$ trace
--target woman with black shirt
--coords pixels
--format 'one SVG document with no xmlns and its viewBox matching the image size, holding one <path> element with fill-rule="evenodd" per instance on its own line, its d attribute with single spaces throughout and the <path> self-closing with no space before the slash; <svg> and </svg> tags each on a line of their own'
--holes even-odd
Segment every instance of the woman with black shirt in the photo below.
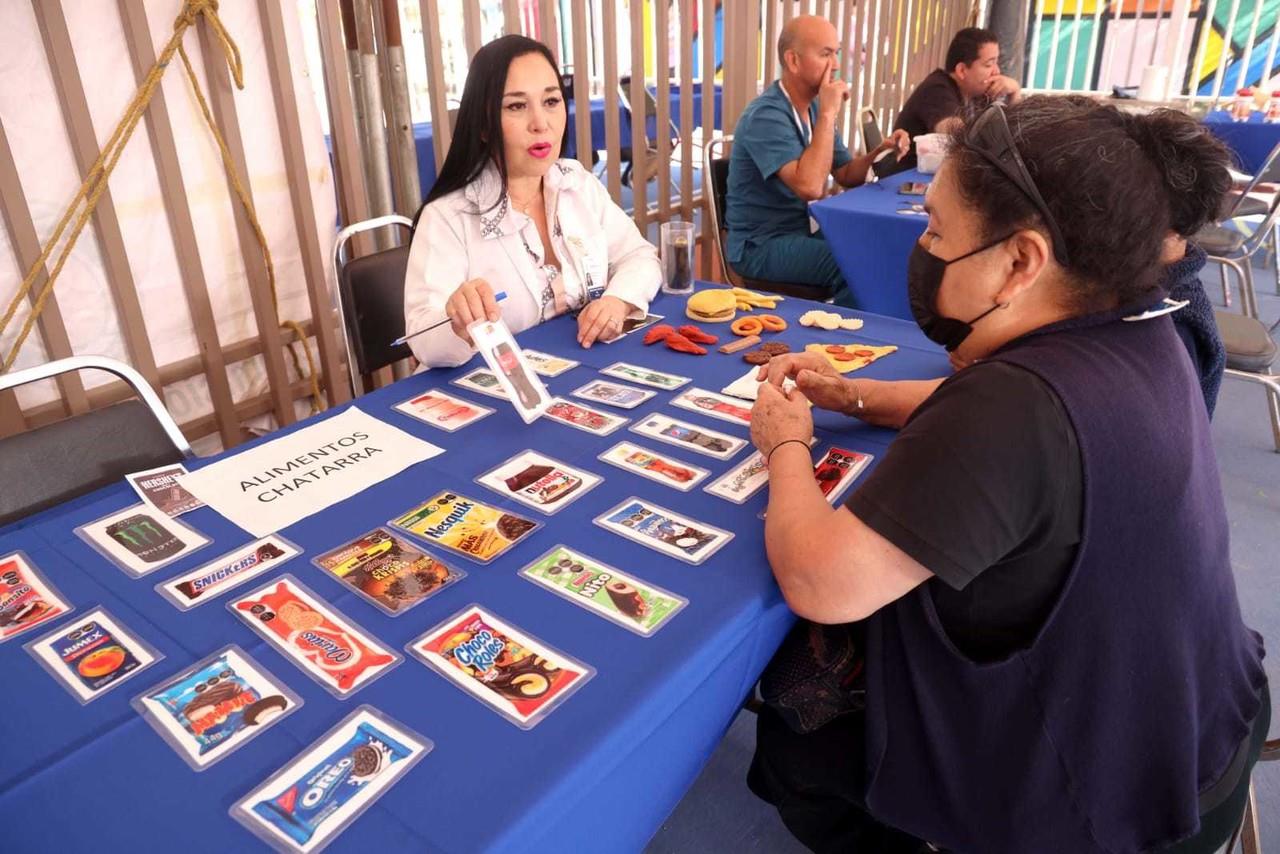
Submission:
<svg viewBox="0 0 1280 854">
<path fill-rule="evenodd" d="M 965 122 L 926 199 L 930 222 L 907 267 L 912 310 L 925 333 L 968 366 L 946 380 L 875 385 L 843 378 L 811 355 L 774 359 L 752 415 L 752 437 L 771 467 L 765 546 L 781 589 L 796 614 L 816 624 L 857 624 L 860 659 L 843 682 L 862 707 L 815 728 L 768 707 L 762 712 L 750 784 L 813 850 L 915 851 L 924 843 L 964 852 L 1210 851 L 1223 844 L 1240 816 L 1249 773 L 1270 718 L 1261 639 L 1243 625 L 1228 557 L 1225 511 L 1202 396 L 1169 317 L 1125 323 L 1159 294 L 1160 255 L 1179 199 L 1215 209 L 1229 182 L 1223 149 L 1187 116 L 1167 111 L 1134 117 L 1085 98 L 1035 98 L 1008 108 L 996 106 Z M 813 480 L 807 441 L 813 433 L 808 403 L 902 429 L 879 465 L 840 509 L 827 506 Z M 798 384 L 789 395 L 779 389 L 788 376 Z"/>
</svg>

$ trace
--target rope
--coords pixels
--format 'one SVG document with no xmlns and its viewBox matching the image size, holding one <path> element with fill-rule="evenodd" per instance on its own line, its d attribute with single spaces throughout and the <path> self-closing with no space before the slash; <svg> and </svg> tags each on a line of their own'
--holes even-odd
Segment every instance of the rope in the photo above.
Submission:
<svg viewBox="0 0 1280 854">
<path fill-rule="evenodd" d="M 322 395 L 311 349 L 301 325 L 294 321 L 279 321 L 278 293 L 272 256 L 252 202 L 235 166 L 225 141 L 214 120 L 182 42 L 185 32 L 202 17 L 219 42 L 236 87 L 243 90 L 243 67 L 239 49 L 217 15 L 218 0 L 185 0 L 183 9 L 174 22 L 172 36 L 147 74 L 121 120 L 102 149 L 38 257 L 32 265 L 0 320 L 0 336 L 8 328 L 22 302 L 32 292 L 34 284 L 71 223 L 71 228 L 57 255 L 47 279 L 38 292 L 33 306 L 8 354 L 0 362 L 0 373 L 8 372 L 50 297 L 55 283 L 107 186 L 110 177 L 136 127 L 144 115 L 175 52 L 180 57 L 205 121 L 217 143 L 225 170 L 262 251 L 275 315 L 280 328 L 292 330 L 302 344 L 309 372 L 303 375 L 300 361 L 291 343 L 288 350 L 298 376 L 310 379 L 312 413 L 319 412 Z"/>
</svg>

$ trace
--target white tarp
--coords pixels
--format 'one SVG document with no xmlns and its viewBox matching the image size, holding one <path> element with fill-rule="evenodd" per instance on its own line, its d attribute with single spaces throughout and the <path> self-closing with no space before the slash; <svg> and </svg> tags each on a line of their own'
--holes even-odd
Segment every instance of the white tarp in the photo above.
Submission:
<svg viewBox="0 0 1280 854">
<path fill-rule="evenodd" d="M 27 2 L 7 2 L 0 31 L 0 118 L 13 153 L 40 240 L 46 240 L 83 178 L 74 159 L 36 18 Z M 243 214 L 229 192 L 217 148 L 201 116 L 180 61 L 175 57 L 161 84 L 177 141 L 186 200 L 196 227 L 200 258 L 222 346 L 258 336 L 237 236 L 235 219 Z M 247 178 L 275 264 L 282 319 L 304 320 L 311 317 L 261 26 L 254 0 L 223 0 L 218 12 L 243 56 L 245 87 L 234 94 L 249 169 Z M 109 184 L 156 363 L 162 365 L 199 354 L 145 123 L 138 126 Z M 91 0 L 61 0 L 98 141 L 105 142 L 135 95 L 136 84 L 117 4 Z M 55 288 L 74 353 L 105 355 L 130 362 L 91 222 L 84 231 Z M 336 229 L 334 187 L 295 2 L 281 2 L 320 244 L 327 257 Z M 165 403 L 180 423 L 213 411 L 204 380 L 201 376 L 165 388 Z M 236 402 L 261 394 L 269 387 L 260 356 L 229 365 L 231 391 Z M 168 40 L 182 0 L 147 0 L 145 6 L 157 55 Z M 8 232 L 0 227 L 0 301 L 6 306 L 23 279 Z M 15 364 L 15 370 L 49 360 L 34 329 Z M 26 408 L 58 397 L 51 382 L 22 389 L 18 398 Z M 204 62 L 197 30 L 189 29 L 183 43 L 204 86 Z M 6 353 L 18 334 L 16 323 L 0 339 Z M 217 447 L 217 438 L 197 446 L 202 453 Z M 85 374 L 90 387 L 110 378 Z"/>
</svg>

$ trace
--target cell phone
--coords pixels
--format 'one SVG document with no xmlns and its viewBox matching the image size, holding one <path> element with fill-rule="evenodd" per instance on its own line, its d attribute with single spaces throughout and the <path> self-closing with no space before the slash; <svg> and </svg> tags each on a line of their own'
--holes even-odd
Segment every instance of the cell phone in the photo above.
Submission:
<svg viewBox="0 0 1280 854">
<path fill-rule="evenodd" d="M 878 178 L 883 179 L 892 175 L 899 171 L 899 157 L 896 150 L 890 150 L 885 152 L 872 163 L 872 171 Z"/>
<path fill-rule="evenodd" d="M 898 193 L 905 195 L 924 195 L 928 187 L 928 183 L 907 181 L 898 187 Z"/>
<path fill-rule="evenodd" d="M 863 109 L 861 116 L 861 121 L 863 137 L 866 150 L 871 151 L 878 147 L 883 141 L 883 135 L 878 124 L 874 111 L 870 109 Z"/>
</svg>

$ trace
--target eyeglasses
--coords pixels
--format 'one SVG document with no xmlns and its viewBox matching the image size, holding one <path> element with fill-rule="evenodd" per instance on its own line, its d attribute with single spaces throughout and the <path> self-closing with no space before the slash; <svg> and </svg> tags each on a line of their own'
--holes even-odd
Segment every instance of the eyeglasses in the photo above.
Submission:
<svg viewBox="0 0 1280 854">
<path fill-rule="evenodd" d="M 974 123 L 968 135 L 967 146 L 980 155 L 1016 186 L 1038 211 L 1044 220 L 1052 239 L 1054 256 L 1061 265 L 1068 266 L 1069 260 L 1065 242 L 1058 226 L 1036 186 L 1017 149 L 1002 105 L 994 104 L 986 109 Z"/>
</svg>

